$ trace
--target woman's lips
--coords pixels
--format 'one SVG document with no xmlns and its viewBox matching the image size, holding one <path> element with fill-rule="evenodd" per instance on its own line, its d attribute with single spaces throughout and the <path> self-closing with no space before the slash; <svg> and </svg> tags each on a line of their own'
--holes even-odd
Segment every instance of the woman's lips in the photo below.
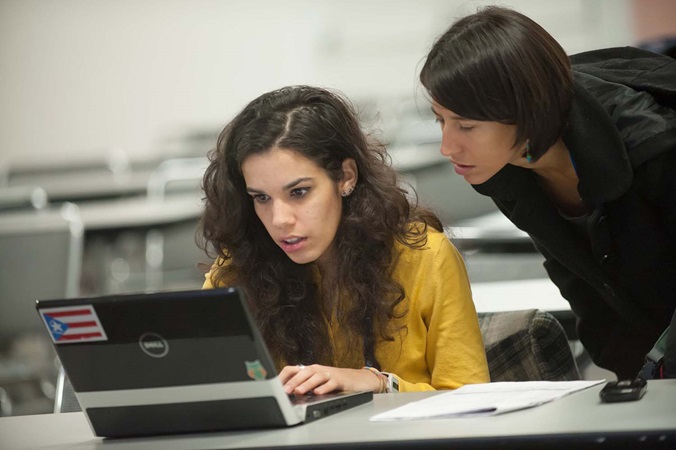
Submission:
<svg viewBox="0 0 676 450">
<path fill-rule="evenodd" d="M 467 174 L 474 166 L 462 165 L 463 164 L 454 163 L 454 169 L 457 174 L 463 176 Z"/>
<path fill-rule="evenodd" d="M 285 239 L 280 241 L 280 245 L 283 250 L 287 253 L 291 253 L 296 251 L 302 248 L 306 242 L 307 238 L 292 238 L 290 239 Z"/>
</svg>

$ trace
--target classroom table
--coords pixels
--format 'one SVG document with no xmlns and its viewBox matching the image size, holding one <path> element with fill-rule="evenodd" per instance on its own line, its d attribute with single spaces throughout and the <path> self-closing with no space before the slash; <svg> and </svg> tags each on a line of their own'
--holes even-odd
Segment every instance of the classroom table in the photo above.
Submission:
<svg viewBox="0 0 676 450">
<path fill-rule="evenodd" d="M 187 220 L 197 220 L 203 211 L 203 206 L 199 196 L 194 193 L 169 195 L 164 200 L 151 200 L 144 196 L 106 200 L 92 201 L 79 204 L 80 215 L 85 231 L 112 231 L 125 228 L 149 228 L 181 222 Z"/>
<path fill-rule="evenodd" d="M 539 309 L 557 315 L 570 312 L 570 305 L 561 295 L 557 286 L 548 278 L 529 279 L 471 283 L 473 298 L 477 312 L 493 312 L 529 309 Z"/>
<path fill-rule="evenodd" d="M 389 422 L 372 422 L 368 419 L 377 413 L 439 393 L 423 393 L 375 394 L 374 401 L 311 423 L 288 428 L 120 439 L 104 439 L 93 436 L 83 413 L 68 413 L 0 418 L 0 449 L 129 449 L 150 450 L 256 448 L 481 448 L 548 448 L 676 448 L 676 380 L 648 381 L 647 393 L 640 401 L 609 404 L 601 403 L 599 396 L 601 384 L 540 406 L 495 416 L 488 416 Z"/>
</svg>

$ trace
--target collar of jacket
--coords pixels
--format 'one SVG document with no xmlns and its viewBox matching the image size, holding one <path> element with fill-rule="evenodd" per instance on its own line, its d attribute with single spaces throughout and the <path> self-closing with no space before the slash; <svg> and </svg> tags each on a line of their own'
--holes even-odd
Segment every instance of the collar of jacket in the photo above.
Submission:
<svg viewBox="0 0 676 450">
<path fill-rule="evenodd" d="M 472 185 L 476 191 L 493 198 L 500 208 L 517 227 L 525 231 L 545 250 L 569 270 L 595 287 L 613 284 L 599 271 L 596 263 L 589 255 L 588 244 L 578 236 L 560 215 L 551 201 L 539 185 L 537 175 L 531 170 L 511 165 L 507 165 L 493 177 L 481 185 Z M 590 207 L 592 215 L 604 203 L 616 199 L 630 188 L 633 178 L 633 170 L 624 145 L 612 118 L 604 107 L 589 92 L 583 85 L 576 80 L 573 103 L 569 117 L 569 125 L 564 135 L 564 141 L 573 155 L 580 180 L 578 190 Z M 631 322 L 647 321 L 643 314 L 623 295 L 610 300 L 604 297 L 607 303 L 620 315 Z M 614 104 L 611 96 L 611 112 Z"/>
<path fill-rule="evenodd" d="M 570 113 L 567 129 L 563 136 L 563 140 L 567 147 L 575 164 L 576 171 L 579 179 L 578 191 L 582 199 L 589 204 L 597 205 L 615 200 L 629 189 L 633 180 L 633 170 L 623 141 L 614 122 L 606 110 L 577 79 L 588 77 L 583 74 L 575 74 L 574 87 L 575 94 Z"/>
<path fill-rule="evenodd" d="M 587 90 L 581 83 L 574 80 L 574 96 L 567 128 L 563 139 L 574 160 L 579 179 L 578 190 L 583 200 L 589 204 L 596 205 L 611 201 L 622 195 L 631 185 L 633 178 L 633 170 L 622 140 L 610 116 L 603 107 Z M 530 197 L 528 193 L 535 189 L 540 190 L 534 173 L 530 170 L 511 165 L 507 165 L 485 183 L 473 186 L 479 193 L 498 199 L 510 201 Z"/>
</svg>

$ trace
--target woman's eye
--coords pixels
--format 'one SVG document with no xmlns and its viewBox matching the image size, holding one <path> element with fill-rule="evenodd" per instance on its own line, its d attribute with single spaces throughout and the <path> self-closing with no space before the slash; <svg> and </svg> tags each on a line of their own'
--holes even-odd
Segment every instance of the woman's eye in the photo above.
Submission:
<svg viewBox="0 0 676 450">
<path fill-rule="evenodd" d="M 442 118 L 438 117 L 436 117 L 435 120 L 435 122 L 441 125 L 445 124 L 444 123 L 444 120 Z"/>
<path fill-rule="evenodd" d="M 465 125 L 459 124 L 458 126 L 460 130 L 465 131 L 469 131 L 473 129 L 475 127 L 471 125 Z"/>
<path fill-rule="evenodd" d="M 258 195 L 253 195 L 253 198 L 255 202 L 262 203 L 266 202 L 269 198 L 267 195 L 261 194 L 256 194 Z"/>
<path fill-rule="evenodd" d="M 307 188 L 296 188 L 292 190 L 291 191 L 291 196 L 294 197 L 302 197 L 306 195 L 309 191 L 311 189 Z"/>
</svg>

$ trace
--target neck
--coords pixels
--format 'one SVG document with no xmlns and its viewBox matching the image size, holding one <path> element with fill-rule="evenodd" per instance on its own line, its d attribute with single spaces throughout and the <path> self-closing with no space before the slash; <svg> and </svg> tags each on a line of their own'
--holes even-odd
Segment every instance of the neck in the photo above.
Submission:
<svg viewBox="0 0 676 450">
<path fill-rule="evenodd" d="M 526 167 L 532 170 L 543 179 L 553 184 L 570 183 L 577 185 L 578 179 L 576 172 L 571 159 L 569 151 L 562 139 L 559 139 L 540 159 Z"/>
<path fill-rule="evenodd" d="M 566 214 L 572 216 L 577 216 L 585 213 L 585 206 L 580 196 L 577 188 L 579 181 L 575 168 L 571 159 L 569 151 L 560 138 L 537 162 L 531 164 L 529 168 L 535 172 L 540 179 L 540 184 L 549 197 L 556 203 L 558 208 Z"/>
</svg>

